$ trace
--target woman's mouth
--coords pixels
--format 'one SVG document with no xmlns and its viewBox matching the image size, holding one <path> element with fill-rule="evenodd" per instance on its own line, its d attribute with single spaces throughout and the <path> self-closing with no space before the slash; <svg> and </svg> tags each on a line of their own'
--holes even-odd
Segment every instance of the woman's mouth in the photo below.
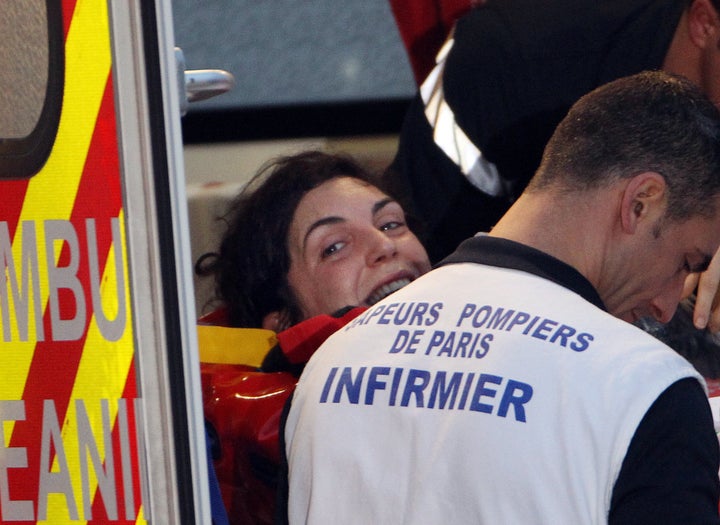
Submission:
<svg viewBox="0 0 720 525">
<path fill-rule="evenodd" d="M 392 293 L 407 285 L 412 281 L 408 278 L 401 278 L 385 284 L 384 284 L 372 292 L 364 302 L 369 306 L 371 306 L 383 299 Z"/>
</svg>

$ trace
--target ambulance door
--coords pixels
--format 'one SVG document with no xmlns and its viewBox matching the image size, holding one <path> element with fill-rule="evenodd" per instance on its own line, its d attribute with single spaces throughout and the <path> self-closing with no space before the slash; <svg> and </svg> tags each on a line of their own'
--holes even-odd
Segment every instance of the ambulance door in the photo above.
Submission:
<svg viewBox="0 0 720 525">
<path fill-rule="evenodd" d="M 16 0 L 1 3 L 0 16 L 0 267 L 0 523 L 209 523 L 209 508 L 182 155 L 180 120 L 182 73 L 177 73 L 170 0 Z"/>
</svg>

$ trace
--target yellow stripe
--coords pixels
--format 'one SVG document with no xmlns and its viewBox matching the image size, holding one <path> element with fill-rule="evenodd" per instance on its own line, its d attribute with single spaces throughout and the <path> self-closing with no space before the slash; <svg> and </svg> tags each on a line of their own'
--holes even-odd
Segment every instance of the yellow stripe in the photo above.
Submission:
<svg viewBox="0 0 720 525">
<path fill-rule="evenodd" d="M 43 312 L 48 300 L 47 268 L 44 258 L 44 221 L 50 219 L 69 219 L 73 206 L 110 69 L 111 63 L 107 9 L 106 2 L 99 0 L 78 0 L 66 42 L 66 59 L 64 99 L 57 137 L 51 154 L 45 166 L 29 183 L 21 214 L 20 221 L 34 221 L 37 233 L 37 240 L 41 297 Z M 21 398 L 35 346 L 35 320 L 30 307 L 30 342 L 19 342 L 19 335 L 13 326 L 12 341 L 8 350 L 3 347 L 3 358 L 4 376 L 18 378 L 15 382 L 0 381 L 0 399 L 16 400 Z M 22 229 L 19 225 L 13 243 L 13 256 L 15 261 L 21 262 L 22 244 Z M 11 301 L 11 314 L 15 308 Z M 21 268 L 15 268 L 19 276 Z M 47 340 L 52 334 L 44 334 Z"/>
</svg>

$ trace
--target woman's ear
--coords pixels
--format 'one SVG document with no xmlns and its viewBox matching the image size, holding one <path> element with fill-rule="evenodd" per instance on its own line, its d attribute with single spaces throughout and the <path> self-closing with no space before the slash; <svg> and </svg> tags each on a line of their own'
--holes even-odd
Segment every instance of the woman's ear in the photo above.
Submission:
<svg viewBox="0 0 720 525">
<path fill-rule="evenodd" d="M 262 324 L 262 329 L 272 330 L 276 332 L 280 331 L 280 320 L 282 316 L 280 311 L 274 311 L 267 314 L 263 317 Z"/>
<path fill-rule="evenodd" d="M 272 311 L 263 317 L 262 328 L 279 332 L 291 327 L 290 318 L 287 310 L 283 309 L 283 310 Z"/>
</svg>

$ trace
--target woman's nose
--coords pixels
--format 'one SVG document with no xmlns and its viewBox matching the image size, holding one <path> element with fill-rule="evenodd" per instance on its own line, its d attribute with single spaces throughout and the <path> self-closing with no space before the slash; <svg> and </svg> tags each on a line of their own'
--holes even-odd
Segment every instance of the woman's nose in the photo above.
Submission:
<svg viewBox="0 0 720 525">
<path fill-rule="evenodd" d="M 376 230 L 369 243 L 368 256 L 368 264 L 373 265 L 386 260 L 394 256 L 397 252 L 397 246 L 394 240 L 383 232 Z"/>
</svg>

